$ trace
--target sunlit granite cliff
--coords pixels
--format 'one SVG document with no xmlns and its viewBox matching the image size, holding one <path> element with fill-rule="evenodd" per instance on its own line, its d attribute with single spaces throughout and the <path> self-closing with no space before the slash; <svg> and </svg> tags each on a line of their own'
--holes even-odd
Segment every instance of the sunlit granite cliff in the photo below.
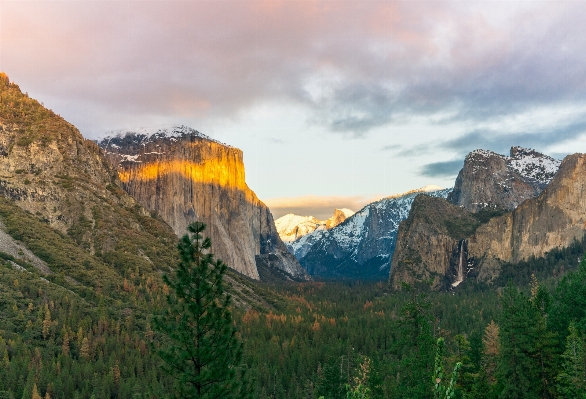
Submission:
<svg viewBox="0 0 586 399">
<path fill-rule="evenodd" d="M 263 279 L 263 273 L 282 274 L 287 278 L 306 280 L 307 276 L 293 255 L 288 252 L 278 234 L 270 211 L 246 185 L 242 151 L 214 140 L 188 127 L 176 126 L 162 129 L 139 129 L 115 133 L 101 140 L 99 144 L 105 151 L 109 161 L 117 170 L 124 189 L 142 205 L 162 217 L 179 236 L 185 234 L 187 225 L 197 219 L 207 224 L 215 255 L 232 268 L 254 279 Z"/>
</svg>

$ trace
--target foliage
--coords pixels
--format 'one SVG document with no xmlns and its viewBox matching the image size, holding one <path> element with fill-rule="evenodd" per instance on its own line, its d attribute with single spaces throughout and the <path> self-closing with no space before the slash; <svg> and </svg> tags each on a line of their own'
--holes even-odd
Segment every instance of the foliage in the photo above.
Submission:
<svg viewBox="0 0 586 399">
<path fill-rule="evenodd" d="M 432 381 L 433 387 L 434 399 L 453 399 L 455 396 L 455 388 L 462 363 L 458 361 L 455 365 L 449 382 L 446 384 L 444 380 L 444 368 L 443 364 L 444 350 L 444 338 L 438 338 L 436 346 L 436 355 L 434 365 L 434 371 Z"/>
<path fill-rule="evenodd" d="M 562 369 L 557 378 L 559 397 L 565 399 L 582 398 L 586 398 L 586 350 L 584 340 L 579 334 L 577 329 L 572 322 L 569 327 L 569 334 L 566 339 L 566 348 L 562 356 L 563 362 Z"/>
<path fill-rule="evenodd" d="M 478 228 L 481 225 L 488 222 L 492 218 L 500 216 L 506 213 L 506 212 L 500 209 L 491 207 L 486 207 L 475 213 L 464 214 L 459 217 L 445 220 L 444 223 L 449 235 L 453 238 L 459 240 L 472 236 Z"/>
<path fill-rule="evenodd" d="M 173 278 L 164 275 L 164 281 L 171 290 L 167 298 L 167 306 L 161 316 L 153 318 L 153 325 L 157 331 L 162 332 L 169 341 L 158 348 L 157 352 L 165 362 L 164 371 L 175 379 L 175 392 L 173 396 L 184 398 L 246 398 L 246 389 L 242 383 L 242 373 L 239 368 L 242 357 L 242 345 L 236 336 L 236 331 L 229 308 L 231 299 L 224 291 L 223 277 L 228 267 L 220 260 L 214 261 L 213 254 L 207 252 L 211 247 L 211 240 L 202 236 L 206 224 L 195 222 L 187 227 L 192 236 L 184 235 L 178 247 L 181 259 Z"/>
</svg>

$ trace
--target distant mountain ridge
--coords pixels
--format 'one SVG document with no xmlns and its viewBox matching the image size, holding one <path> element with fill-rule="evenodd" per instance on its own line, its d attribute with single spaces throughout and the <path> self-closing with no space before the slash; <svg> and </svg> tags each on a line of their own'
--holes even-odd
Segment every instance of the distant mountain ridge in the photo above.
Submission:
<svg viewBox="0 0 586 399">
<path fill-rule="evenodd" d="M 189 223 L 198 220 L 207 224 L 216 255 L 230 267 L 243 274 L 254 279 L 261 279 L 263 273 L 283 275 L 287 278 L 306 280 L 308 276 L 295 258 L 290 254 L 277 233 L 270 211 L 246 184 L 242 151 L 212 139 L 191 128 L 182 125 L 160 128 L 142 128 L 112 133 L 98 142 L 113 168 L 117 171 L 123 188 L 143 206 L 163 218 L 179 236 L 184 234 Z"/>
<path fill-rule="evenodd" d="M 278 218 L 275 222 L 276 227 L 280 237 L 286 243 L 290 243 L 295 241 L 306 235 L 311 233 L 317 229 L 329 229 L 335 227 L 354 214 L 355 212 L 346 208 L 336 209 L 335 208 L 333 216 L 325 220 L 319 220 L 312 216 L 301 216 L 293 214 L 288 214 Z"/>
<path fill-rule="evenodd" d="M 391 257 L 394 251 L 399 223 L 408 217 L 411 204 L 417 195 L 424 193 L 445 198 L 452 189 L 438 190 L 438 186 L 428 186 L 421 189 L 411 191 L 405 194 L 387 197 L 366 206 L 339 225 L 329 230 L 317 230 L 300 238 L 290 244 L 302 265 L 310 275 L 322 278 L 384 279 L 388 278 Z"/>
</svg>

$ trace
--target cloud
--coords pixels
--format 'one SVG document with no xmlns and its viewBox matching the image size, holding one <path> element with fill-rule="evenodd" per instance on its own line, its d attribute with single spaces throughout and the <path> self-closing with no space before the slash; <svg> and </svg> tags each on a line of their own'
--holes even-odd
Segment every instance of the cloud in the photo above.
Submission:
<svg viewBox="0 0 586 399">
<path fill-rule="evenodd" d="M 265 138 L 266 141 L 272 144 L 282 145 L 286 144 L 286 141 L 282 139 L 272 137 L 274 138 Z"/>
<path fill-rule="evenodd" d="M 34 88 L 36 97 L 58 96 L 65 116 L 91 131 L 126 124 L 129 118 L 176 119 L 237 118 L 257 103 L 292 102 L 305 107 L 307 120 L 343 135 L 362 136 L 379 127 L 420 117 L 433 119 L 449 110 L 451 116 L 442 123 L 466 121 L 476 123 L 571 101 L 586 102 L 586 70 L 584 66 L 586 9 L 578 2 L 390 2 L 329 2 L 312 0 L 308 1 L 202 2 L 165 1 L 155 2 L 2 2 L 0 67 L 24 87 Z M 94 120 L 79 120 L 79 104 L 97 111 Z"/>
<path fill-rule="evenodd" d="M 441 147 L 448 149 L 454 150 L 461 154 L 466 153 L 475 149 L 488 149 L 500 153 L 508 153 L 510 148 L 517 145 L 525 147 L 530 147 L 538 149 L 542 149 L 556 144 L 563 143 L 576 138 L 586 133 L 586 120 L 577 120 L 565 126 L 557 127 L 552 127 L 545 129 L 540 132 L 526 132 L 505 134 L 492 130 L 472 131 L 453 139 L 441 143 Z"/>
<path fill-rule="evenodd" d="M 393 144 L 395 145 L 387 145 L 382 147 L 381 150 L 382 151 L 392 151 L 399 150 L 402 146 L 398 144 Z"/>
<path fill-rule="evenodd" d="M 305 216 L 313 216 L 321 220 L 331 217 L 336 208 L 346 208 L 356 212 L 368 204 L 384 197 L 382 195 L 378 196 L 365 197 L 357 196 L 319 196 L 309 195 L 307 196 L 274 198 L 263 201 L 270 209 L 275 219 L 280 217 L 289 213 Z"/>
<path fill-rule="evenodd" d="M 458 160 L 438 162 L 430 163 L 423 166 L 420 171 L 420 174 L 427 177 L 440 178 L 450 178 L 456 176 L 462 167 L 464 163 L 463 158 L 462 160 Z"/>
</svg>

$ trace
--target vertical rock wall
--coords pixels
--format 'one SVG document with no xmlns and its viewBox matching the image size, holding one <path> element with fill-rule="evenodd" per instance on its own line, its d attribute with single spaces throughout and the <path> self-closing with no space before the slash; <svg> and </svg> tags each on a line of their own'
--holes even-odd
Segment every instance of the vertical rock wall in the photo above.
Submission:
<svg viewBox="0 0 586 399">
<path fill-rule="evenodd" d="M 297 261 L 287 250 L 277 233 L 272 216 L 269 210 L 246 185 L 242 151 L 212 140 L 189 128 L 175 126 L 174 130 L 146 134 L 134 133 L 120 134 L 104 139 L 100 143 L 112 165 L 116 167 L 124 189 L 142 205 L 157 214 L 171 226 L 178 236 L 185 234 L 187 225 L 196 220 L 207 223 L 207 231 L 212 241 L 214 254 L 232 268 L 254 279 L 259 279 L 258 263 L 270 268 L 275 268 L 295 279 L 307 279 L 306 274 Z"/>
</svg>

